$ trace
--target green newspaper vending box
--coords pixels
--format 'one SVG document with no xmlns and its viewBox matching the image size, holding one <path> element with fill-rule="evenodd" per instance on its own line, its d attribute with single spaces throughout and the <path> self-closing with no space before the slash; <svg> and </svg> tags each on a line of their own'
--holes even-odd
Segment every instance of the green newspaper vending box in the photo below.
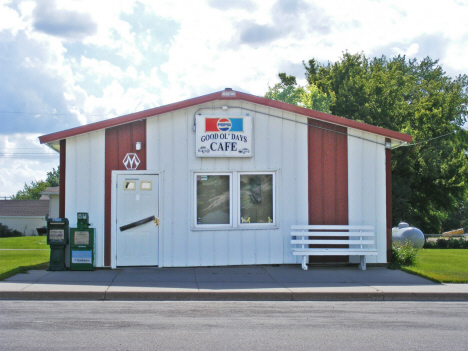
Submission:
<svg viewBox="0 0 468 351">
<path fill-rule="evenodd" d="M 70 270 L 77 270 L 81 271 L 86 270 L 94 270 L 94 228 L 89 228 L 89 218 L 88 213 L 77 213 L 77 228 L 70 228 Z"/>
<path fill-rule="evenodd" d="M 67 218 L 47 218 L 47 244 L 50 245 L 51 252 L 50 253 L 50 259 L 49 266 L 47 271 L 66 271 L 65 260 L 65 249 L 68 242 L 69 222 Z"/>
</svg>

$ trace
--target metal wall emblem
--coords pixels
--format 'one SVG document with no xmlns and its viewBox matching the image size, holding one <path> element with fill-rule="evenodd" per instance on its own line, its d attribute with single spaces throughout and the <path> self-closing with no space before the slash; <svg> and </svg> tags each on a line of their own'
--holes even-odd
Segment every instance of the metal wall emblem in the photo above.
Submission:
<svg viewBox="0 0 468 351">
<path fill-rule="evenodd" d="M 127 170 L 135 170 L 137 169 L 139 164 L 140 164 L 140 160 L 136 154 L 134 153 L 127 153 L 123 161 L 123 163 L 125 166 Z"/>
</svg>

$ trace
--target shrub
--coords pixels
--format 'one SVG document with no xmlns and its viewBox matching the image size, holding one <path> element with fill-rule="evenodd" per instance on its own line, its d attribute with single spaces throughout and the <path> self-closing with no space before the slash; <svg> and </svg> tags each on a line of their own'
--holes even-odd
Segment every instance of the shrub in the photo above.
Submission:
<svg viewBox="0 0 468 351">
<path fill-rule="evenodd" d="M 425 241 L 423 248 L 426 249 L 436 249 L 437 247 L 437 243 L 434 241 Z"/>
<path fill-rule="evenodd" d="M 448 244 L 447 246 L 447 240 L 442 238 L 438 238 L 436 242 L 437 248 L 447 248 Z"/>
<path fill-rule="evenodd" d="M 462 238 L 456 239 L 458 238 L 443 239 L 445 238 L 438 238 L 437 241 L 426 241 L 424 245 L 424 248 L 431 249 L 468 249 L 468 242 L 466 239 Z"/>
<path fill-rule="evenodd" d="M 468 242 L 463 238 L 455 239 L 457 238 L 451 238 L 448 242 L 447 244 L 448 248 L 457 249 L 464 249 L 468 248 Z"/>
<path fill-rule="evenodd" d="M 461 243 L 461 248 L 468 249 L 468 242 L 466 238 L 464 240 L 460 239 L 460 241 L 462 244 Z"/>
<path fill-rule="evenodd" d="M 24 235 L 20 232 L 16 230 L 9 229 L 6 225 L 2 225 L 2 223 L 0 223 L 0 237 L 19 237 Z"/>
<path fill-rule="evenodd" d="M 447 243 L 447 247 L 453 249 L 459 249 L 461 247 L 460 242 L 459 240 L 452 238 L 450 238 Z"/>
<path fill-rule="evenodd" d="M 414 248 L 410 241 L 406 240 L 408 241 L 403 242 L 397 241 L 393 242 L 392 247 L 392 262 L 390 268 L 394 269 L 398 268 L 402 266 L 406 266 L 413 265 L 415 262 L 417 257 L 418 249 Z"/>
</svg>

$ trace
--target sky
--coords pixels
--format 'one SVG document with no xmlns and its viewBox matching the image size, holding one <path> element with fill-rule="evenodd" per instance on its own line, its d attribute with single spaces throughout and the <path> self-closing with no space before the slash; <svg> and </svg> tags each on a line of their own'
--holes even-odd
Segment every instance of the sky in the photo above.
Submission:
<svg viewBox="0 0 468 351">
<path fill-rule="evenodd" d="M 32 181 L 45 180 L 47 172 L 59 165 L 59 155 L 38 141 L 38 136 L 219 91 L 227 87 L 262 97 L 269 88 L 279 81 L 278 72 L 297 76 L 299 84 L 305 85 L 303 62 L 313 58 L 322 63 L 338 61 L 344 52 L 359 53 L 372 57 L 403 55 L 420 60 L 427 56 L 437 60 L 451 78 L 468 72 L 468 1 L 370 0 L 273 0 L 168 0 L 64 0 L 0 0 L 0 197 L 13 195 Z"/>
</svg>

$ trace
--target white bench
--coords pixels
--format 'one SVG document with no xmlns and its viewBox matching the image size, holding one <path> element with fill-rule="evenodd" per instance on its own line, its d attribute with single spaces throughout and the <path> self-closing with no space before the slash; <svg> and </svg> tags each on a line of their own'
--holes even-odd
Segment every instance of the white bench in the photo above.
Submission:
<svg viewBox="0 0 468 351">
<path fill-rule="evenodd" d="M 344 225 L 291 225 L 291 232 L 292 240 L 291 240 L 293 255 L 298 256 L 302 256 L 302 268 L 307 271 L 308 256 L 350 256 L 355 255 L 360 256 L 360 262 L 359 269 L 366 270 L 366 256 L 377 256 L 377 251 L 374 240 L 374 226 Z M 334 248 L 328 247 L 323 248 L 315 247 L 308 247 L 311 245 L 349 245 L 349 248 Z M 348 239 L 343 239 L 338 237 L 348 237 Z M 313 238 L 320 237 L 316 239 Z"/>
</svg>

